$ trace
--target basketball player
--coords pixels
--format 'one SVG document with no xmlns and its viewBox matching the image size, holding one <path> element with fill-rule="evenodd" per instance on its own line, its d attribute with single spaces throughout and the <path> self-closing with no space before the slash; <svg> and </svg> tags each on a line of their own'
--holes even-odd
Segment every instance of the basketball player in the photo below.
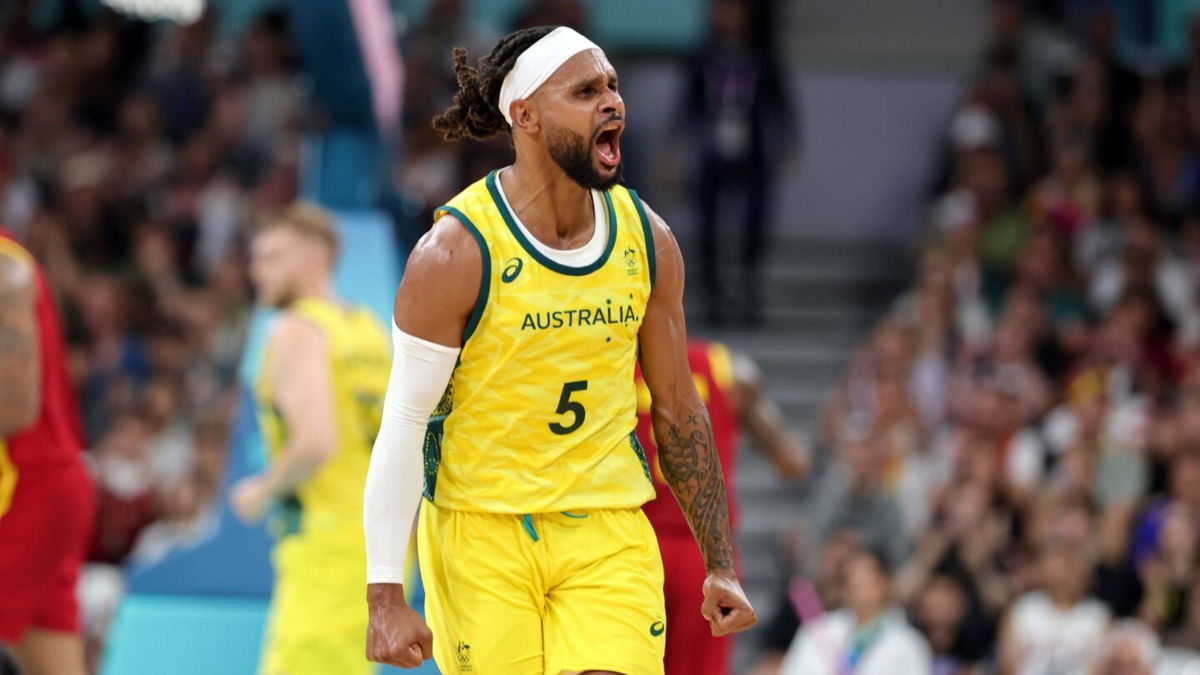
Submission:
<svg viewBox="0 0 1200 675">
<path fill-rule="evenodd" d="M 513 165 L 492 172 L 435 211 L 437 222 L 412 253 L 395 302 L 392 375 L 366 487 L 365 519 L 368 553 L 369 655 L 373 660 L 413 668 L 432 655 L 444 673 L 617 673 L 639 675 L 663 672 L 664 631 L 663 570 L 655 535 L 640 506 L 655 495 L 648 462 L 636 435 L 635 363 L 639 358 L 654 401 L 654 425 L 663 475 L 682 506 L 706 561 L 702 611 L 715 635 L 746 630 L 756 619 L 736 577 L 723 478 L 710 423 L 689 371 L 682 304 L 684 269 L 678 246 L 666 224 L 620 181 L 625 110 L 615 72 L 601 49 L 570 28 L 537 27 L 508 34 L 473 68 L 460 48 L 453 53 L 460 87 L 452 106 L 433 123 L 448 139 L 483 138 L 508 130 L 516 149 Z M 425 623 L 403 602 L 402 573 L 405 548 L 421 495 L 417 547 L 427 594 Z"/>
<path fill-rule="evenodd" d="M 669 675 L 725 675 L 731 671 L 732 637 L 714 637 L 697 610 L 701 597 L 697 591 L 706 576 L 705 562 L 694 544 L 687 520 L 670 490 L 658 460 L 658 450 L 652 435 L 652 397 L 638 369 L 637 373 L 638 395 L 638 437 L 646 449 L 655 483 L 656 497 L 643 507 L 656 533 L 665 568 L 665 597 L 667 622 L 672 628 L 666 635 L 665 672 Z M 696 387 L 709 413 L 727 487 L 731 529 L 736 529 L 737 508 L 733 486 L 740 429 L 747 429 L 756 447 L 772 461 L 780 475 L 793 480 L 806 476 L 809 464 L 808 450 L 801 436 L 787 428 L 779 407 L 764 390 L 760 370 L 748 356 L 732 353 L 723 343 L 688 340 L 688 360 Z"/>
<path fill-rule="evenodd" d="M 86 671 L 75 589 L 92 531 L 95 505 L 91 481 L 81 458 L 82 434 L 77 406 L 66 366 L 66 352 L 49 284 L 31 255 L 0 227 L 0 643 L 11 649 L 22 672 L 31 675 L 83 675 Z"/>
<path fill-rule="evenodd" d="M 332 218 L 313 205 L 296 205 L 256 234 L 252 246 L 251 275 L 262 304 L 282 310 L 272 327 L 256 389 L 260 426 L 271 457 L 266 473 L 242 480 L 231 493 L 232 505 L 239 516 L 250 523 L 263 517 L 270 506 L 278 505 L 273 524 L 278 541 L 273 553 L 276 581 L 260 672 L 265 675 L 350 674 L 374 672 L 361 650 L 366 628 L 363 593 L 365 561 L 361 515 L 363 486 L 386 385 L 389 350 L 387 333 L 368 309 L 343 303 L 333 292 L 330 279 L 338 244 Z"/>
</svg>

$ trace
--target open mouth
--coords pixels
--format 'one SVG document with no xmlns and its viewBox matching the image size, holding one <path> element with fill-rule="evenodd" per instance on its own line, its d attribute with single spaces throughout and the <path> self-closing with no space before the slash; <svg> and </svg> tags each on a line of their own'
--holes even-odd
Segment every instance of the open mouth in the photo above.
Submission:
<svg viewBox="0 0 1200 675">
<path fill-rule="evenodd" d="M 619 142 L 624 126 L 624 122 L 616 121 L 603 125 L 595 136 L 595 149 L 597 157 L 602 165 L 609 168 L 616 168 L 620 163 L 620 149 Z"/>
</svg>

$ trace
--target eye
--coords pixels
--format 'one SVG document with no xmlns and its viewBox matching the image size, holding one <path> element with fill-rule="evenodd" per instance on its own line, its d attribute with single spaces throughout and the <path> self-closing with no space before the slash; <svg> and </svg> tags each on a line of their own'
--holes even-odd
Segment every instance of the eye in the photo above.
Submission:
<svg viewBox="0 0 1200 675">
<path fill-rule="evenodd" d="M 595 88 L 591 85 L 587 85 L 579 90 L 580 95 L 586 97 L 591 96 L 596 92 Z"/>
<path fill-rule="evenodd" d="M 619 84 L 614 81 L 608 85 L 608 89 L 614 93 L 618 92 L 619 86 L 617 85 Z"/>
</svg>

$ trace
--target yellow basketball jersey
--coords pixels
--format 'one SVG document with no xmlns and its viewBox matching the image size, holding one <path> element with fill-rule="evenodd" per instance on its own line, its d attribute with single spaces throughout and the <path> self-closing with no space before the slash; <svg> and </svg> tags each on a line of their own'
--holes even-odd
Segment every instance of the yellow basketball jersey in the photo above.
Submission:
<svg viewBox="0 0 1200 675">
<path fill-rule="evenodd" d="M 482 252 L 483 272 L 477 303 L 464 332 L 464 345 L 450 383 L 429 424 L 425 447 L 425 497 L 443 508 L 465 511 L 523 514 L 594 508 L 637 507 L 655 496 L 644 453 L 635 436 L 636 396 L 633 373 L 638 353 L 638 334 L 653 282 L 655 261 L 652 233 L 636 192 L 617 186 L 602 194 L 609 239 L 599 260 L 585 267 L 567 267 L 546 257 L 524 236 L 497 189 L 498 173 L 494 171 L 439 208 L 436 215 L 451 214 L 473 234 Z"/>
<path fill-rule="evenodd" d="M 378 320 L 366 308 L 345 306 L 330 301 L 308 298 L 295 302 L 288 311 L 316 324 L 326 336 L 334 396 L 338 447 L 335 454 L 291 495 L 283 500 L 276 528 L 278 534 L 346 529 L 361 533 L 362 495 L 374 438 L 379 428 L 383 400 L 388 382 L 391 357 L 390 337 Z M 286 443 L 287 429 L 276 406 L 270 378 L 273 354 L 268 346 L 256 390 L 260 427 L 271 458 L 278 456 Z"/>
</svg>

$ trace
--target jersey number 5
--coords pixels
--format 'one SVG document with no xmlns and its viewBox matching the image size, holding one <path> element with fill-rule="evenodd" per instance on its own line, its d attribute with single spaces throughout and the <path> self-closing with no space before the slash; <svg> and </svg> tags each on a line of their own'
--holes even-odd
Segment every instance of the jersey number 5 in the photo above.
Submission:
<svg viewBox="0 0 1200 675">
<path fill-rule="evenodd" d="M 555 422 L 548 424 L 549 428 L 554 434 L 565 435 L 574 432 L 584 423 L 586 416 L 586 410 L 580 402 L 571 400 L 572 394 L 578 391 L 585 391 L 587 387 L 587 380 L 564 383 L 556 412 L 560 415 L 571 414 L 574 418 L 568 426 Z"/>
</svg>

